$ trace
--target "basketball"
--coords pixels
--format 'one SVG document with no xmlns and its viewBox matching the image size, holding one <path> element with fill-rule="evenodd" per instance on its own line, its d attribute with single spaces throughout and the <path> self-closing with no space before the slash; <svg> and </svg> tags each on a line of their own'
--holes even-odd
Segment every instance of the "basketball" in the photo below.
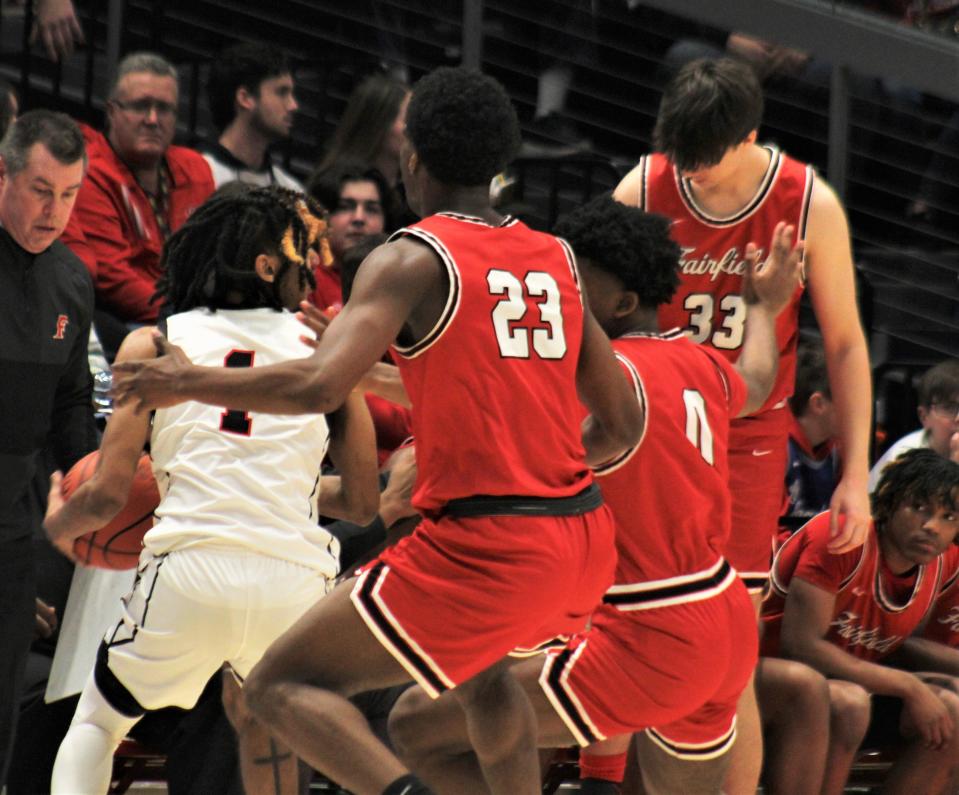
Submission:
<svg viewBox="0 0 959 795">
<path fill-rule="evenodd" d="M 108 525 L 75 540 L 73 550 L 77 558 L 83 565 L 114 570 L 123 570 L 135 568 L 142 549 L 143 536 L 153 526 L 153 513 L 160 501 L 159 491 L 152 470 L 150 457 L 144 453 L 139 460 L 126 505 Z M 96 469 L 100 451 L 93 451 L 76 463 L 65 476 L 62 482 L 62 493 L 67 500 L 78 487 L 92 477 Z"/>
</svg>

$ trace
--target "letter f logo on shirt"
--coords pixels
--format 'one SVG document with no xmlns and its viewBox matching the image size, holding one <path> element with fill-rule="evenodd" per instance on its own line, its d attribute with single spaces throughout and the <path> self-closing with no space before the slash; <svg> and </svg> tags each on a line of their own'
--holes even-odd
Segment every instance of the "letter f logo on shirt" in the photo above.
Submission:
<svg viewBox="0 0 959 795">
<path fill-rule="evenodd" d="M 69 321 L 68 315 L 63 314 L 58 314 L 55 333 L 52 338 L 57 340 L 61 340 L 65 338 L 65 331 Z"/>
</svg>

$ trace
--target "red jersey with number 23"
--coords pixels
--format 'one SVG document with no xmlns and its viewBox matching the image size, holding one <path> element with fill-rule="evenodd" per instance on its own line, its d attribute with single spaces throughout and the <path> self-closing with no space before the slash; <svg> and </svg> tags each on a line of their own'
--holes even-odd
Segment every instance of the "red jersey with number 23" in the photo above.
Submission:
<svg viewBox="0 0 959 795">
<path fill-rule="evenodd" d="M 412 502 L 422 512 L 438 511 L 448 500 L 475 495 L 551 497 L 570 497 L 592 483 L 581 438 L 582 408 L 576 392 L 576 371 L 582 339 L 584 312 L 574 255 L 566 242 L 507 217 L 497 227 L 469 216 L 441 212 L 395 234 L 416 239 L 434 251 L 445 271 L 450 286 L 445 307 L 434 328 L 413 346 L 394 346 L 395 358 L 412 404 L 412 425 L 417 447 L 418 475 Z"/>
<path fill-rule="evenodd" d="M 640 161 L 642 180 L 638 204 L 643 209 L 663 215 L 673 220 L 671 235 L 681 247 L 680 285 L 671 302 L 659 308 L 659 325 L 661 329 L 681 328 L 688 331 L 695 342 L 711 345 L 733 362 L 740 355 L 747 312 L 743 296 L 744 253 L 748 243 L 754 242 L 759 249 L 759 263 L 764 262 L 776 223 L 783 221 L 794 226 L 799 240 L 804 237 L 807 212 L 814 179 L 813 168 L 788 157 L 773 147 L 765 147 L 770 154 L 769 165 L 755 194 L 741 210 L 728 217 L 713 216 L 697 203 L 689 183 L 662 154 L 650 154 Z M 798 308 L 802 290 L 800 286 L 787 307 L 777 316 L 776 327 L 780 358 L 777 380 L 762 410 L 776 406 L 793 392 L 796 346 L 798 339 Z"/>
</svg>

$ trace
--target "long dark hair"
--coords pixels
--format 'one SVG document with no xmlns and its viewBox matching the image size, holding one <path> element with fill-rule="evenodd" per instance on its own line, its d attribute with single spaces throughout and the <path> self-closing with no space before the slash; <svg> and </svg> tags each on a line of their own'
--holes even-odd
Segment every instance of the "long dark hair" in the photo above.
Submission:
<svg viewBox="0 0 959 795">
<path fill-rule="evenodd" d="M 344 158 L 369 163 L 375 163 L 383 147 L 386 138 L 399 113 L 403 101 L 409 92 L 409 86 L 388 76 L 376 74 L 366 78 L 353 90 L 341 119 L 334 132 L 328 148 L 316 168 L 316 172 L 323 172 Z"/>
</svg>

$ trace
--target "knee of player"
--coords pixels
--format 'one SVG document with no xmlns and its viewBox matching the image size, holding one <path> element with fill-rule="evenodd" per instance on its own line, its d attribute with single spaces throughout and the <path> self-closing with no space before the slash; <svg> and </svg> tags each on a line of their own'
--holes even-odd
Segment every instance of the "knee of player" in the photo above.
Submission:
<svg viewBox="0 0 959 795">
<path fill-rule="evenodd" d="M 938 689 L 938 696 L 947 708 L 952 722 L 952 733 L 950 747 L 954 749 L 959 748 L 959 695 L 949 689 Z"/>
<path fill-rule="evenodd" d="M 427 746 L 431 738 L 435 738 L 437 733 L 424 728 L 424 717 L 433 700 L 420 688 L 411 687 L 404 692 L 390 712 L 387 725 L 390 738 L 399 756 L 405 760 L 413 759 L 428 751 Z"/>
<path fill-rule="evenodd" d="M 845 681 L 829 680 L 830 711 L 830 739 L 840 743 L 845 747 L 855 749 L 860 745 L 867 731 L 871 715 L 871 701 L 869 693 L 860 685 Z"/>
<path fill-rule="evenodd" d="M 830 698 L 829 685 L 822 674 L 805 664 L 789 660 L 780 660 L 774 686 L 787 696 L 786 703 L 789 703 L 793 721 L 804 718 L 825 722 L 828 718 Z"/>
<path fill-rule="evenodd" d="M 225 668 L 222 673 L 222 687 L 221 700 L 225 714 L 230 724 L 237 733 L 242 733 L 250 727 L 256 721 L 247 706 L 245 691 L 231 670 Z"/>
<path fill-rule="evenodd" d="M 244 704 L 243 712 L 246 720 L 264 720 L 268 721 L 271 714 L 278 714 L 284 711 L 282 682 L 276 678 L 270 670 L 261 663 L 255 666 L 243 683 L 242 700 Z"/>
</svg>

